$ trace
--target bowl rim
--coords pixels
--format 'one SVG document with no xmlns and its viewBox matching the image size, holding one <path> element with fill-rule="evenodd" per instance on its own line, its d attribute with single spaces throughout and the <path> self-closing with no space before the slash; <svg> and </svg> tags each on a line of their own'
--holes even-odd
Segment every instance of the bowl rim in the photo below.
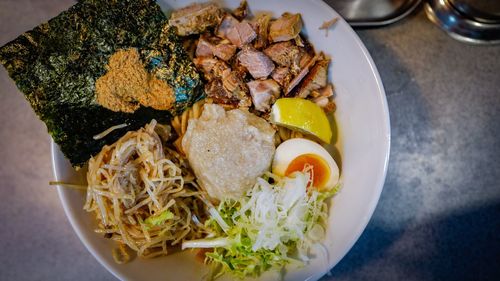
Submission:
<svg viewBox="0 0 500 281">
<path fill-rule="evenodd" d="M 377 93 L 378 98 L 381 102 L 382 107 L 381 109 L 384 121 L 381 127 L 385 137 L 384 142 L 383 172 L 378 175 L 378 179 L 374 184 L 374 197 L 371 199 L 364 216 L 360 218 L 355 232 L 347 244 L 343 253 L 340 254 L 336 260 L 331 260 L 327 269 L 314 276 L 318 279 L 332 270 L 345 256 L 352 248 L 366 228 L 372 216 L 379 201 L 384 185 L 387 174 L 391 143 L 391 135 L 390 116 L 384 86 L 377 68 L 370 54 L 357 34 L 333 8 L 321 0 L 308 0 L 314 2 L 322 7 L 322 9 L 328 10 L 334 14 L 342 21 L 346 24 L 346 27 L 353 37 L 355 44 L 359 47 L 365 58 L 374 76 L 377 87 Z M 77 220 L 71 211 L 68 201 L 65 200 L 65 187 L 57 186 L 58 195 L 64 210 L 65 214 L 77 236 L 87 249 L 98 262 L 117 278 L 121 280 L 128 280 L 119 270 L 115 270 L 116 266 L 109 263 L 96 251 L 90 245 L 90 241 L 83 233 L 78 226 Z M 51 157 L 53 174 L 56 180 L 60 180 L 61 174 L 56 165 L 57 161 L 56 159 L 59 148 L 51 138 Z"/>
<path fill-rule="evenodd" d="M 378 180 L 374 185 L 376 189 L 375 195 L 372 200 L 371 200 L 364 217 L 359 221 L 356 233 L 352 236 L 343 253 L 339 255 L 337 260 L 331 261 L 330 268 L 321 275 L 322 276 L 329 272 L 344 258 L 358 240 L 366 228 L 372 217 L 376 207 L 378 204 L 386 179 L 390 155 L 391 139 L 391 133 L 390 116 L 387 99 L 384 86 L 378 70 L 369 52 L 366 47 L 352 27 L 347 23 L 347 28 L 352 34 L 356 44 L 361 50 L 368 63 L 373 74 L 374 74 L 377 86 L 377 94 L 382 103 L 382 111 L 385 121 L 382 125 L 385 137 L 384 148 L 383 171 L 381 175 L 379 175 Z M 320 0 L 311 0 L 322 6 L 325 9 L 329 9 L 338 15 L 341 22 L 346 20 L 324 1 Z"/>
</svg>

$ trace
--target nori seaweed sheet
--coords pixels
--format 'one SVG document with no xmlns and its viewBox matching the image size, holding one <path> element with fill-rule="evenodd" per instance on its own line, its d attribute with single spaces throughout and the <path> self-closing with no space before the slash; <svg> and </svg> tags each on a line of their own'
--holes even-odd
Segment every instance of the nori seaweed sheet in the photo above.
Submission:
<svg viewBox="0 0 500 281">
<path fill-rule="evenodd" d="M 56 17 L 23 34 L 0 48 L 0 61 L 30 103 L 41 120 L 45 122 L 49 132 L 73 166 L 81 166 L 93 155 L 99 152 L 104 145 L 112 143 L 129 130 L 136 130 L 154 118 L 161 122 L 167 122 L 172 116 L 181 112 L 202 96 L 200 77 L 184 50 L 173 29 L 167 25 L 167 18 L 154 0 L 82 0 Z M 176 97 L 175 106 L 169 111 L 161 111 L 143 107 L 132 113 L 113 112 L 96 103 L 95 81 L 105 73 L 109 57 L 118 49 L 138 48 L 147 70 L 173 87 Z M 93 136 L 114 125 L 128 123 L 128 127 L 114 131 L 103 139 L 94 140 Z"/>
</svg>

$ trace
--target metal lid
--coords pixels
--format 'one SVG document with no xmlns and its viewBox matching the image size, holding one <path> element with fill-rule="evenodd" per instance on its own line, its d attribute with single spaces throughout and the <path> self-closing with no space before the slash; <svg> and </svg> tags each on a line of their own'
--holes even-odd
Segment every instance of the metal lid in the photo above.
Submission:
<svg viewBox="0 0 500 281">
<path fill-rule="evenodd" d="M 341 14 L 344 19 L 351 25 L 355 27 L 374 27 L 387 25 L 398 21 L 410 14 L 420 4 L 421 0 L 339 0 L 324 0 L 328 5 L 332 6 L 335 10 Z"/>
<path fill-rule="evenodd" d="M 452 5 L 459 11 L 465 15 L 467 15 L 475 20 L 479 22 L 490 23 L 500 23 L 500 1 L 496 0 L 449 0 L 451 5 Z"/>
<path fill-rule="evenodd" d="M 429 0 L 425 6 L 425 10 L 430 20 L 439 26 L 455 39 L 466 42 L 480 44 L 495 44 L 500 43 L 500 1 L 496 0 Z"/>
</svg>

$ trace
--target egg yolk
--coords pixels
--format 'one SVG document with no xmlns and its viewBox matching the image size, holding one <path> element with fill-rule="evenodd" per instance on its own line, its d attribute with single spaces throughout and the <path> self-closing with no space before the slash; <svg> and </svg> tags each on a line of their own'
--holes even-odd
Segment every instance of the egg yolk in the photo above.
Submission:
<svg viewBox="0 0 500 281">
<path fill-rule="evenodd" d="M 328 165 L 324 159 L 317 155 L 313 154 L 304 154 L 297 157 L 291 161 L 287 168 L 285 172 L 285 176 L 287 176 L 294 172 L 299 171 L 303 171 L 308 166 L 312 168 L 310 172 L 310 176 L 312 179 L 312 186 L 319 189 L 324 186 L 327 182 L 330 176 L 330 170 Z"/>
</svg>

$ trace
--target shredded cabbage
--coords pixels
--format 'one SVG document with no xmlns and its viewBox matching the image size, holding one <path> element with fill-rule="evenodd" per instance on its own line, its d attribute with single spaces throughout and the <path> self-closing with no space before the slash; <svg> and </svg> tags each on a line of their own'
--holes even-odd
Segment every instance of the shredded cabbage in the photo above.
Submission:
<svg viewBox="0 0 500 281">
<path fill-rule="evenodd" d="M 213 231 L 212 238 L 185 241 L 182 245 L 183 249 L 188 248 L 210 248 L 214 250 L 206 253 L 206 262 L 213 264 L 210 278 L 214 279 L 229 271 L 239 278 L 251 276 L 256 277 L 270 268 L 281 268 L 290 263 L 302 263 L 308 261 L 309 251 L 324 237 L 327 214 L 327 206 L 324 200 L 337 193 L 338 187 L 326 192 L 320 192 L 313 188 L 307 189 L 309 173 L 297 172 L 288 177 L 279 177 L 269 173 L 259 179 L 247 196 L 237 201 L 227 200 L 220 203 L 217 209 L 213 208 L 211 212 L 211 218 L 206 222 L 206 226 Z"/>
<path fill-rule="evenodd" d="M 166 221 L 174 218 L 174 214 L 171 212 L 167 210 L 165 210 L 159 214 L 148 217 L 144 222 L 146 224 L 146 228 L 148 231 L 151 227 L 156 226 L 160 226 L 166 222 Z"/>
</svg>

